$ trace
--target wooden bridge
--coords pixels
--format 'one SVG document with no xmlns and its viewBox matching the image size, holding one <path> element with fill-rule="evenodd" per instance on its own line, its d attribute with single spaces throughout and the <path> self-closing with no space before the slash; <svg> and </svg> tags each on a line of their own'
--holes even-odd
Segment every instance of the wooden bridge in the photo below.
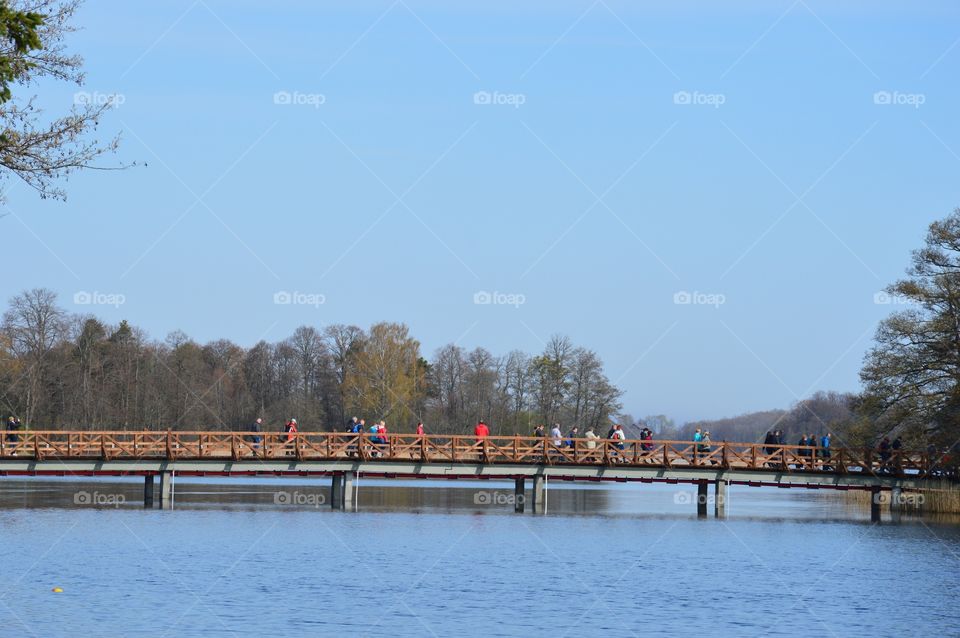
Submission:
<svg viewBox="0 0 960 638">
<path fill-rule="evenodd" d="M 357 475 L 392 478 L 514 479 L 516 492 L 522 496 L 526 477 L 532 479 L 534 511 L 542 500 L 545 480 L 691 483 L 698 485 L 698 513 L 706 514 L 707 485 L 715 485 L 715 513 L 723 516 L 727 485 L 849 489 L 902 491 L 922 488 L 929 479 L 955 478 L 957 470 L 925 452 L 894 450 L 884 457 L 872 449 L 832 448 L 828 452 L 818 447 L 753 443 L 584 439 L 564 440 L 559 446 L 551 439 L 534 437 L 391 434 L 301 432 L 291 436 L 286 433 L 152 431 L 29 431 L 5 434 L 0 441 L 0 476 L 145 476 L 145 503 L 153 504 L 154 477 L 161 477 L 160 504 L 169 503 L 172 476 L 332 476 L 331 501 L 335 507 L 349 507 L 352 501 L 352 482 Z M 520 498 L 516 510 L 523 511 L 524 498 Z"/>
</svg>

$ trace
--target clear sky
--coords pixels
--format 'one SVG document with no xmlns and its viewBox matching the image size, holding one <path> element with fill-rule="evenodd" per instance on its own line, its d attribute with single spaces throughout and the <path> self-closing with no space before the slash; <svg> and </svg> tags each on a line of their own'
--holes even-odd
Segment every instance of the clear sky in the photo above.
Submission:
<svg viewBox="0 0 960 638">
<path fill-rule="evenodd" d="M 225 336 L 242 345 L 284 339 L 300 324 L 406 322 L 428 356 L 445 343 L 534 352 L 555 332 L 599 353 L 632 414 L 665 413 L 683 421 L 788 405 L 818 389 L 857 390 L 860 363 L 878 322 L 896 306 L 875 302 L 875 293 L 903 273 L 928 224 L 960 205 L 960 6 L 955 3 L 789 1 L 681 2 L 554 1 L 548 2 L 276 2 L 181 0 L 149 3 L 97 0 L 82 8 L 71 47 L 86 58 L 87 84 L 32 87 L 53 112 L 78 100 L 120 96 L 99 131 L 124 137 L 117 161 L 148 164 L 125 171 L 84 173 L 68 181 L 68 202 L 44 201 L 8 180 L 1 296 L 38 286 L 55 289 L 68 309 L 141 326 L 157 339 L 178 328 L 202 342 Z M 123 305 L 73 303 L 83 293 L 123 295 Z"/>
</svg>

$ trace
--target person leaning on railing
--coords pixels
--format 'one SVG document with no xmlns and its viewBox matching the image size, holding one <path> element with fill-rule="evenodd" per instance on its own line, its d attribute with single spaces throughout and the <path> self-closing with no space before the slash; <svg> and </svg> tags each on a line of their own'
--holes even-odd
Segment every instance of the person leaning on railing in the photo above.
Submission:
<svg viewBox="0 0 960 638">
<path fill-rule="evenodd" d="M 599 437 L 595 434 L 593 426 L 589 426 L 587 429 L 585 434 L 586 442 L 585 444 L 586 448 L 591 450 L 596 449 L 597 443 Z"/>
</svg>

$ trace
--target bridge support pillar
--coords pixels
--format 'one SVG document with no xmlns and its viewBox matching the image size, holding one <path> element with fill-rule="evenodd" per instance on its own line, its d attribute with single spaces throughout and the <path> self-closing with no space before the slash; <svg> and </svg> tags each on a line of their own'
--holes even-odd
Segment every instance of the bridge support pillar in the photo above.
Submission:
<svg viewBox="0 0 960 638">
<path fill-rule="evenodd" d="M 341 490 L 342 497 L 341 501 L 343 509 L 352 509 L 354 506 L 354 487 L 355 473 L 351 471 L 347 471 L 343 473 L 343 480 Z"/>
<path fill-rule="evenodd" d="M 525 504 L 525 479 L 522 477 L 515 479 L 514 501 L 515 505 L 515 513 L 523 513 Z"/>
<path fill-rule="evenodd" d="M 544 475 L 533 475 L 533 497 L 534 513 L 544 513 L 546 509 L 546 497 L 547 493 L 546 488 L 546 480 Z"/>
<path fill-rule="evenodd" d="M 154 474 L 144 476 L 144 508 L 152 508 L 154 500 Z"/>
<path fill-rule="evenodd" d="M 172 509 L 173 503 L 173 474 L 169 471 L 162 471 L 160 474 L 160 506 L 164 509 Z"/>
<path fill-rule="evenodd" d="M 342 488 L 343 476 L 337 473 L 332 473 L 331 478 L 330 497 L 331 507 L 334 509 L 341 509 L 343 504 Z"/>
<path fill-rule="evenodd" d="M 726 518 L 726 507 L 728 488 L 728 482 L 725 480 L 717 480 L 715 483 L 715 488 L 714 511 L 715 517 L 722 518 Z"/>
<path fill-rule="evenodd" d="M 871 496 L 870 502 L 871 520 L 873 522 L 881 522 L 881 490 L 877 485 L 871 488 L 870 494 Z"/>
<path fill-rule="evenodd" d="M 698 517 L 707 517 L 708 491 L 708 482 L 704 480 L 698 481 L 697 498 L 697 513 Z"/>
</svg>

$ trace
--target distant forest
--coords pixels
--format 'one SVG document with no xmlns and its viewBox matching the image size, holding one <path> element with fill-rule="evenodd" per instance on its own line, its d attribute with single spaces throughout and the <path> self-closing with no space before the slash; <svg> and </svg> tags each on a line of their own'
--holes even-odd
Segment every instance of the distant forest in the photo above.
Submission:
<svg viewBox="0 0 960 638">
<path fill-rule="evenodd" d="M 390 431 L 411 431 L 421 419 L 430 433 L 465 433 L 481 418 L 489 422 L 493 434 L 528 434 L 540 422 L 603 428 L 620 409 L 621 391 L 608 380 L 599 356 L 561 336 L 553 336 L 539 355 L 515 351 L 499 357 L 480 347 L 468 351 L 454 344 L 443 346 L 428 360 L 421 355 L 420 344 L 402 323 L 377 323 L 366 330 L 352 325 L 300 326 L 285 340 L 244 348 L 224 338 L 200 345 L 178 330 L 158 342 L 125 321 L 111 326 L 92 316 L 70 314 L 58 304 L 55 292 L 35 288 L 11 298 L 0 331 L 0 413 L 18 416 L 26 427 L 37 429 L 137 428 L 187 430 L 244 430 L 260 416 L 268 429 L 279 429 L 287 419 L 296 418 L 302 431 L 342 430 L 350 416 L 386 421 Z"/>
<path fill-rule="evenodd" d="M 713 441 L 762 442 L 767 432 L 773 430 L 782 430 L 785 443 L 797 443 L 801 437 L 808 434 L 821 435 L 829 432 L 840 437 L 839 442 L 848 445 L 870 445 L 869 432 L 859 432 L 856 427 L 858 396 L 850 393 L 818 392 L 808 399 L 798 402 L 789 409 L 776 409 L 754 412 L 728 418 L 694 421 L 677 426 L 667 415 L 653 415 L 634 420 L 628 416 L 623 417 L 628 424 L 632 424 L 628 433 L 633 433 L 644 427 L 649 427 L 654 431 L 656 438 L 665 439 L 690 440 L 696 428 L 709 430 Z"/>
</svg>

